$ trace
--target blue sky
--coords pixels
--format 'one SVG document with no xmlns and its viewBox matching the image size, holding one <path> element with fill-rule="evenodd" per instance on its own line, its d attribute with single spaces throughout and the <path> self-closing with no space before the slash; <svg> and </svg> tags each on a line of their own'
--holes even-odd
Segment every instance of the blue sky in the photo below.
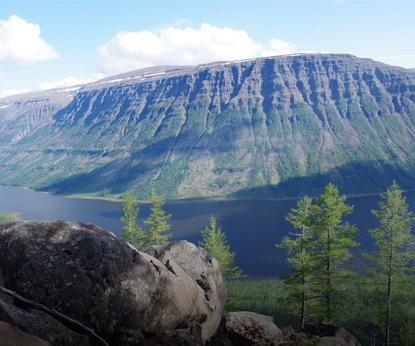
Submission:
<svg viewBox="0 0 415 346">
<path fill-rule="evenodd" d="M 150 1 L 138 0 L 76 0 L 68 1 L 60 0 L 38 1 L 0 0 L 0 97 L 21 92 L 68 86 L 92 81 L 102 77 L 153 65 L 183 65 L 203 63 L 220 60 L 234 60 L 271 55 L 307 52 L 324 53 L 347 53 L 407 68 L 415 68 L 415 0 L 224 0 L 220 1 L 202 0 L 154 0 Z"/>
</svg>

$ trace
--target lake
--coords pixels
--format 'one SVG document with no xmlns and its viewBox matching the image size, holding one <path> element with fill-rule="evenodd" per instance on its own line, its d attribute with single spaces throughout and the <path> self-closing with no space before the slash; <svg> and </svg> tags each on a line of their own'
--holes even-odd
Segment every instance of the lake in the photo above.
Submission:
<svg viewBox="0 0 415 346">
<path fill-rule="evenodd" d="M 212 214 L 226 234 L 231 251 L 236 252 L 236 262 L 252 280 L 278 277 L 282 273 L 288 273 L 288 267 L 285 250 L 275 248 L 275 244 L 281 242 L 282 238 L 294 230 L 284 218 L 291 209 L 296 207 L 296 200 L 211 200 L 207 201 L 193 200 L 166 202 L 163 208 L 166 212 L 172 214 L 170 221 L 173 240 L 185 239 L 196 244 L 201 240 L 200 231 L 209 225 L 209 219 Z M 57 219 L 93 223 L 120 237 L 123 224 L 120 220 L 122 214 L 119 202 L 91 199 L 67 198 L 20 188 L 0 186 L 0 211 L 19 212 L 23 220 L 34 220 L 41 221 Z M 377 209 L 380 196 L 372 196 L 352 197 L 347 199 L 346 203 L 355 206 L 353 213 L 344 219 L 357 226 L 361 231 L 361 237 L 357 240 L 362 243 L 359 249 L 363 251 L 369 251 L 373 249 L 370 238 L 364 229 L 377 226 L 377 221 L 369 212 L 373 209 Z M 149 204 L 140 204 L 140 209 L 137 220 L 139 225 L 150 215 Z M 410 209 L 415 212 L 415 191 L 405 193 Z"/>
</svg>

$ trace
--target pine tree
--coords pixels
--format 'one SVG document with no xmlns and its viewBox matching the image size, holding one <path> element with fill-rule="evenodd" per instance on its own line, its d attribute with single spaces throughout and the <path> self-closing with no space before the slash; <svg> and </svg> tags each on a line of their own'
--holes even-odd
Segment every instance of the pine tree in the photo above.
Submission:
<svg viewBox="0 0 415 346">
<path fill-rule="evenodd" d="M 345 290 L 345 280 L 357 276 L 348 266 L 353 257 L 348 248 L 360 246 L 360 244 L 353 240 L 359 233 L 358 229 L 347 222 L 342 223 L 342 217 L 352 212 L 353 207 L 345 204 L 346 196 L 338 197 L 338 190 L 331 182 L 324 188 L 324 193 L 319 195 L 311 209 L 313 216 L 310 226 L 315 239 L 312 244 L 315 248 L 317 260 L 313 263 L 313 276 L 317 279 L 313 286 L 316 293 L 322 297 L 319 301 L 315 313 L 319 318 L 321 322 L 327 322 L 332 323 L 335 319 L 339 319 L 341 308 L 338 304 L 343 303 L 344 297 L 340 298 L 340 293 Z"/>
<path fill-rule="evenodd" d="M 312 267 L 315 254 L 311 240 L 313 235 L 310 230 L 312 199 L 306 196 L 303 199 L 297 202 L 297 209 L 291 209 L 292 213 L 288 214 L 286 218 L 295 228 L 300 230 L 301 233 L 291 234 L 294 238 L 287 236 L 283 238 L 281 244 L 276 244 L 276 248 L 282 248 L 288 250 L 287 259 L 290 264 L 289 275 L 281 275 L 282 282 L 286 285 L 288 292 L 288 300 L 294 302 L 294 309 L 297 304 L 301 304 L 300 323 L 302 329 L 304 327 L 306 316 L 306 303 L 312 296 L 313 267 Z"/>
<path fill-rule="evenodd" d="M 127 192 L 124 197 L 124 201 L 121 205 L 122 213 L 121 221 L 126 225 L 122 229 L 121 239 L 124 241 L 129 243 L 138 248 L 145 246 L 145 232 L 141 228 L 137 226 L 135 221 L 139 209 L 140 208 L 136 207 L 138 203 L 131 194 Z"/>
<path fill-rule="evenodd" d="M 210 218 L 210 228 L 208 227 L 201 231 L 203 241 L 199 241 L 199 246 L 203 248 L 216 259 L 218 260 L 221 265 L 222 269 L 222 276 L 224 281 L 231 279 L 235 279 L 242 278 L 248 276 L 242 274 L 243 270 L 236 266 L 234 261 L 235 253 L 230 251 L 230 245 L 227 245 L 227 241 L 226 236 L 224 232 L 222 232 L 222 228 L 217 226 L 216 220 L 212 215 Z"/>
<path fill-rule="evenodd" d="M 410 233 L 411 227 L 415 220 L 414 215 L 408 211 L 408 206 L 396 181 L 387 190 L 386 195 L 380 195 L 385 201 L 379 201 L 379 210 L 372 210 L 372 214 L 378 219 L 380 226 L 374 229 L 369 229 L 368 232 L 374 240 L 374 244 L 377 248 L 376 252 L 372 255 L 365 254 L 364 258 L 369 260 L 374 263 L 374 267 L 367 270 L 378 279 L 382 280 L 386 293 L 385 325 L 386 345 L 390 345 L 391 306 L 394 302 L 394 299 L 398 293 L 397 290 L 399 283 L 404 281 L 406 274 L 415 270 L 414 266 L 415 256 L 415 237 Z"/>
<path fill-rule="evenodd" d="M 150 228 L 147 232 L 146 246 L 166 244 L 169 240 L 172 234 L 161 234 L 165 232 L 170 229 L 171 226 L 166 222 L 171 216 L 171 214 L 165 216 L 165 212 L 161 208 L 165 202 L 161 201 L 156 194 L 154 188 L 151 191 L 151 198 L 148 200 L 153 204 L 150 208 L 152 212 L 149 217 L 144 223 L 145 224 L 150 226 Z"/>
</svg>

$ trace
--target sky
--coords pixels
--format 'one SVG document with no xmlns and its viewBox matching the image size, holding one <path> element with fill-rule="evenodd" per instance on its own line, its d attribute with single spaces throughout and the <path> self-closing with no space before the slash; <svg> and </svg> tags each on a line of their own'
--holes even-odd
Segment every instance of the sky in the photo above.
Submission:
<svg viewBox="0 0 415 346">
<path fill-rule="evenodd" d="M 0 98 L 20 93 L 87 83 L 109 76 L 150 66 L 171 65 L 192 65 L 217 61 L 227 61 L 284 54 L 303 53 L 346 53 L 406 68 L 415 68 L 415 0 L 175 0 L 27 0 L 0 0 Z"/>
</svg>

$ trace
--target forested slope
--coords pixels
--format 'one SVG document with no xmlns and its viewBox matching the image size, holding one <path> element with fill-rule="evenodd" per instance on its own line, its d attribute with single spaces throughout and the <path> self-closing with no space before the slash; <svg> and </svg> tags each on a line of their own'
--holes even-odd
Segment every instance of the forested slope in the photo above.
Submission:
<svg viewBox="0 0 415 346">
<path fill-rule="evenodd" d="M 153 186 L 162 197 L 167 199 L 200 197 L 231 196 L 244 198 L 273 197 L 293 197 L 316 193 L 331 180 L 344 193 L 365 193 L 385 190 L 395 178 L 403 189 L 415 188 L 415 72 L 348 55 L 301 54 L 185 67 L 159 67 L 136 71 L 75 88 L 11 97 L 0 100 L 0 184 L 24 186 L 62 194 L 81 194 L 117 197 L 129 190 L 140 199 L 147 199 Z"/>
</svg>

